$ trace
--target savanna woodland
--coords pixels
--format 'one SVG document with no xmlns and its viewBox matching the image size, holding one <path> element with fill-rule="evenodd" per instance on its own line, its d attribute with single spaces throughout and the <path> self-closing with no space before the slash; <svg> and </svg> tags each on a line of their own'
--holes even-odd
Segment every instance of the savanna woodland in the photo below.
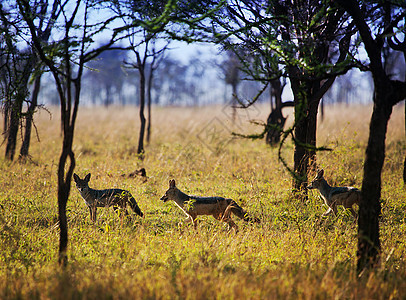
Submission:
<svg viewBox="0 0 406 300">
<path fill-rule="evenodd" d="M 331 0 L 315 1 L 251 0 L 198 1 L 170 0 L 2 0 L 0 6 L 0 100 L 3 123 L 0 165 L 0 299 L 406 299 L 406 140 L 405 136 L 406 60 L 406 2 L 401 0 L 383 1 Z M 213 218 L 209 206 L 218 209 L 224 203 L 231 203 Z M 355 214 L 345 202 L 354 199 Z M 198 216 L 194 226 L 187 221 Z"/>
</svg>

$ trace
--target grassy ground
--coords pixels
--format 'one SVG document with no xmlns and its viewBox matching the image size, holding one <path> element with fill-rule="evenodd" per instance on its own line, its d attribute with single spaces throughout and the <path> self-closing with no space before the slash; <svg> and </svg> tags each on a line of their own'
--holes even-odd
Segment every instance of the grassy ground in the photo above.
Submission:
<svg viewBox="0 0 406 300">
<path fill-rule="evenodd" d="M 277 149 L 268 148 L 263 142 L 232 138 L 231 132 L 248 133 L 259 132 L 260 128 L 248 123 L 246 119 L 266 120 L 267 105 L 239 113 L 234 125 L 230 119 L 231 112 L 220 107 L 196 108 L 154 108 L 152 142 L 146 148 L 146 159 L 141 163 L 136 156 L 138 133 L 138 116 L 136 108 L 80 109 L 75 134 L 76 173 L 81 176 L 91 173 L 90 187 L 99 189 L 117 187 L 131 191 L 145 215 L 143 219 L 135 216 L 129 220 L 114 213 L 112 209 L 99 209 L 97 224 L 90 222 L 88 210 L 73 184 L 68 204 L 69 236 L 69 264 L 66 271 L 61 271 L 57 264 L 58 237 L 56 172 L 61 146 L 61 139 L 58 110 L 54 110 L 52 116 L 42 110 L 36 117 L 40 141 L 33 141 L 31 150 L 32 162 L 13 163 L 0 159 L 0 299 L 278 299 L 401 299 L 406 297 L 405 190 L 401 178 L 406 145 L 404 131 L 404 107 L 395 107 L 388 129 L 386 160 L 383 175 L 381 237 L 383 252 L 381 266 L 375 273 L 356 278 L 355 261 L 357 227 L 352 217 L 341 209 L 337 217 L 320 218 L 326 209 L 316 192 L 311 192 L 308 203 L 299 203 L 290 196 L 291 178 L 277 158 Z M 336 106 L 327 108 L 325 120 L 319 124 L 318 144 L 333 147 L 333 152 L 319 153 L 318 160 L 330 184 L 361 186 L 364 154 L 367 138 L 371 108 L 363 106 Z M 168 187 L 168 180 L 176 178 L 178 188 L 190 194 L 224 196 L 234 199 L 251 213 L 261 219 L 261 224 L 247 224 L 234 218 L 240 229 L 237 233 L 227 231 L 227 226 L 209 217 L 201 217 L 197 232 L 182 222 L 185 217 L 173 203 L 162 203 L 159 199 Z M 125 176 L 141 167 L 146 167 L 148 182 Z M 287 143 L 282 154 L 291 163 L 293 155 L 293 146 Z"/>
</svg>

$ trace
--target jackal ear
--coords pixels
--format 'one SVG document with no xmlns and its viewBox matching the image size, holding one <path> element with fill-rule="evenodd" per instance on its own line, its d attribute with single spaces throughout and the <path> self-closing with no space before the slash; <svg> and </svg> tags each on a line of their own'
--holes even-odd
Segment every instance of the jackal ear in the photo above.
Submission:
<svg viewBox="0 0 406 300">
<path fill-rule="evenodd" d="M 85 181 L 89 182 L 90 180 L 91 174 L 90 173 L 86 175 L 84 179 Z"/>
<path fill-rule="evenodd" d="M 322 178 L 324 174 L 324 169 L 322 169 L 318 172 L 317 177 L 318 178 Z"/>
<path fill-rule="evenodd" d="M 79 176 L 75 173 L 74 172 L 73 177 L 75 182 L 78 182 L 80 180 Z"/>
<path fill-rule="evenodd" d="M 169 181 L 169 186 L 170 188 L 174 188 L 176 185 L 175 180 L 173 179 Z"/>
</svg>

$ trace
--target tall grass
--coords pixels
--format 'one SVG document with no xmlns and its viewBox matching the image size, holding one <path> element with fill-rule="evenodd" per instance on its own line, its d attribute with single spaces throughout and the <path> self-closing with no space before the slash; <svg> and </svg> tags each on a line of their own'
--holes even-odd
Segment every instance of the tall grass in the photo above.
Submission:
<svg viewBox="0 0 406 300">
<path fill-rule="evenodd" d="M 73 184 L 68 204 L 69 236 L 69 266 L 64 272 L 57 265 L 58 235 L 56 169 L 61 147 L 60 123 L 57 110 L 50 116 L 43 111 L 35 116 L 41 141 L 33 141 L 31 150 L 32 160 L 25 163 L 9 162 L 0 158 L 0 299 L 9 299 L 292 299 L 398 299 L 406 297 L 405 246 L 405 189 L 402 182 L 402 169 L 406 146 L 404 131 L 404 108 L 396 107 L 389 125 L 386 158 L 383 174 L 381 237 L 383 251 L 381 265 L 376 272 L 358 278 L 355 272 L 357 236 L 357 227 L 352 216 L 340 209 L 338 216 L 320 217 L 326 209 L 316 192 L 311 192 L 308 203 L 299 203 L 290 196 L 291 178 L 277 158 L 277 150 L 266 146 L 264 142 L 233 138 L 231 132 L 250 133 L 262 130 L 246 119 L 266 120 L 268 107 L 260 106 L 248 112 L 242 111 L 233 124 L 227 111 L 220 107 L 192 108 L 154 108 L 152 142 L 147 146 L 144 162 L 137 159 L 138 120 L 136 108 L 80 108 L 74 143 L 77 164 L 75 172 L 82 176 L 92 172 L 90 186 L 98 189 L 116 187 L 131 191 L 145 215 L 144 219 L 134 216 L 128 220 L 109 209 L 98 209 L 98 219 L 95 225 L 90 220 L 88 210 Z M 325 169 L 325 176 L 331 184 L 361 186 L 364 154 L 371 108 L 363 106 L 335 106 L 327 108 L 324 121 L 318 124 L 318 144 L 333 147 L 333 152 L 319 152 L 318 164 Z M 197 231 L 182 222 L 186 216 L 172 203 L 163 203 L 159 200 L 173 177 L 177 180 L 177 186 L 185 192 L 198 195 L 216 195 L 232 198 L 251 213 L 261 219 L 261 224 L 247 224 L 237 219 L 239 233 L 228 232 L 227 227 L 210 217 L 201 217 Z M 141 167 L 147 168 L 148 182 L 125 176 Z M 288 162 L 293 159 L 293 146 L 288 142 L 282 150 Z"/>
</svg>

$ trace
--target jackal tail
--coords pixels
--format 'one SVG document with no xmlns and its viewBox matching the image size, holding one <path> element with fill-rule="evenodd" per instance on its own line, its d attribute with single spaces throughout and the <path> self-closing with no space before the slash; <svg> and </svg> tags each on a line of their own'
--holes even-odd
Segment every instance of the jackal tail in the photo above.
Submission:
<svg viewBox="0 0 406 300">
<path fill-rule="evenodd" d="M 255 217 L 250 217 L 247 212 L 240 207 L 235 201 L 232 201 L 228 207 L 227 210 L 230 209 L 231 212 L 238 217 L 243 220 L 247 222 L 249 222 L 260 223 L 260 222 L 259 218 Z"/>
<path fill-rule="evenodd" d="M 132 196 L 130 199 L 129 197 L 129 202 L 130 206 L 135 213 L 141 217 L 143 217 L 143 214 L 136 201 Z"/>
</svg>

